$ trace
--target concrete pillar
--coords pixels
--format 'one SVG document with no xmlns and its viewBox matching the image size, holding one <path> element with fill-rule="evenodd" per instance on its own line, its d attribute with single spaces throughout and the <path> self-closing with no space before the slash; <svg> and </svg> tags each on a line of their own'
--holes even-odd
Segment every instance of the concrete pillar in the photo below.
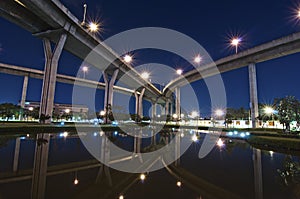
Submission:
<svg viewBox="0 0 300 199">
<path fill-rule="evenodd" d="M 31 195 L 31 199 L 39 199 L 44 198 L 45 191 L 46 185 L 47 168 L 48 162 L 48 156 L 50 140 L 50 134 L 38 134 L 37 137 L 35 152 L 34 162 L 33 171 L 32 186 Z"/>
<path fill-rule="evenodd" d="M 262 172 L 261 154 L 261 150 L 259 149 L 253 149 L 253 158 L 254 174 L 255 192 L 255 199 L 263 199 L 263 189 Z"/>
<path fill-rule="evenodd" d="M 20 148 L 21 140 L 19 136 L 18 138 L 16 138 L 15 150 L 14 153 L 13 168 L 13 172 L 17 172 L 18 168 L 19 158 Z"/>
<path fill-rule="evenodd" d="M 143 98 L 145 90 L 145 88 L 143 88 L 140 93 L 139 95 L 136 91 L 135 93 L 136 103 L 136 114 L 141 117 L 143 116 Z"/>
<path fill-rule="evenodd" d="M 113 88 L 119 71 L 118 69 L 114 71 L 110 79 L 108 75 L 105 71 L 103 74 L 105 85 L 105 92 L 104 105 L 104 109 L 106 113 L 105 123 L 109 123 L 110 121 L 108 117 L 107 117 L 109 113 L 112 110 L 109 110 L 109 107 L 112 108 L 113 102 Z"/>
<path fill-rule="evenodd" d="M 181 98 L 180 93 L 180 88 L 178 87 L 176 87 L 175 92 L 176 97 L 175 100 L 175 113 L 178 117 L 180 120 L 181 116 L 181 105 L 180 101 L 181 103 L 180 98 Z"/>
<path fill-rule="evenodd" d="M 256 71 L 256 67 L 254 63 L 251 63 L 248 68 L 249 72 L 249 77 L 250 95 L 250 104 L 251 112 L 252 128 L 256 128 L 257 126 L 257 122 L 256 118 L 259 116 L 258 111 L 258 101 L 257 86 Z"/>
<path fill-rule="evenodd" d="M 21 100 L 20 106 L 22 107 L 20 108 L 24 108 L 25 106 L 26 97 L 27 93 L 28 81 L 28 76 L 26 75 L 25 77 L 24 75 L 23 86 Z"/>
<path fill-rule="evenodd" d="M 167 99 L 165 107 L 165 115 L 169 115 L 170 114 L 169 109 L 169 101 Z"/>
<path fill-rule="evenodd" d="M 41 99 L 40 104 L 40 111 L 39 116 L 43 115 L 48 116 L 51 118 L 46 120 L 45 119 L 45 123 L 50 123 L 52 115 L 53 109 L 55 91 L 58 62 L 64 46 L 65 42 L 67 38 L 67 34 L 62 34 L 53 52 L 52 50 L 50 40 L 46 39 L 43 40 L 45 59 L 45 65 L 43 82 Z"/>
<path fill-rule="evenodd" d="M 156 117 L 157 113 L 156 110 L 157 112 L 156 107 L 157 104 L 154 102 L 152 102 L 152 107 L 151 118 L 153 122 L 155 117 Z"/>
</svg>

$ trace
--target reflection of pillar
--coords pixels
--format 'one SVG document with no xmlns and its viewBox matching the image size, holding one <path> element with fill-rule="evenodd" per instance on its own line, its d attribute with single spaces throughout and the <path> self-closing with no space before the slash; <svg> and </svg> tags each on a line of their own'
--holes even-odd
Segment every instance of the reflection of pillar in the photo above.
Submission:
<svg viewBox="0 0 300 199">
<path fill-rule="evenodd" d="M 151 145 L 156 145 L 156 133 L 155 135 L 153 128 L 151 131 Z"/>
<path fill-rule="evenodd" d="M 101 137 L 101 157 L 100 155 L 102 165 L 100 166 L 97 177 L 96 182 L 102 177 L 103 173 L 107 178 L 109 186 L 112 186 L 112 180 L 109 168 L 110 154 L 110 149 L 109 140 L 107 136 L 108 135 L 105 135 Z"/>
<path fill-rule="evenodd" d="M 254 173 L 255 191 L 255 199 L 263 199 L 263 189 L 262 172 L 261 154 L 261 150 L 259 149 L 253 149 L 253 157 Z"/>
<path fill-rule="evenodd" d="M 18 168 L 19 157 L 20 149 L 20 142 L 21 140 L 19 136 L 18 138 L 16 138 L 15 150 L 14 153 L 13 168 L 13 172 L 17 172 Z"/>
<path fill-rule="evenodd" d="M 24 108 L 25 106 L 26 96 L 27 92 L 28 80 L 28 76 L 26 75 L 24 76 L 23 85 L 22 94 L 21 98 L 21 102 L 20 104 L 21 108 Z"/>
<path fill-rule="evenodd" d="M 48 162 L 49 143 L 50 141 L 50 134 L 38 134 L 37 137 L 35 152 L 34 164 L 33 169 L 32 187 L 31 194 L 31 198 L 34 199 L 39 199 L 44 198 L 44 196 L 46 185 L 47 166 Z"/>
<path fill-rule="evenodd" d="M 180 132 L 177 132 L 176 136 L 175 134 L 175 166 L 179 166 L 180 164 L 180 142 L 181 136 Z"/>
<path fill-rule="evenodd" d="M 249 77 L 250 95 L 250 104 L 251 112 L 252 128 L 256 128 L 257 127 L 257 123 L 256 120 L 258 116 L 258 102 L 257 87 L 256 70 L 255 64 L 253 63 L 251 63 L 248 68 L 249 72 Z"/>
<path fill-rule="evenodd" d="M 165 107 L 165 115 L 169 115 L 170 114 L 169 109 L 169 101 L 167 99 Z"/>
<path fill-rule="evenodd" d="M 50 123 L 53 110 L 54 98 L 55 93 L 56 79 L 58 63 L 59 59 L 65 43 L 67 36 L 67 34 L 62 34 L 56 46 L 52 52 L 50 40 L 46 39 L 43 40 L 45 57 L 45 69 L 43 81 L 42 92 L 40 106 L 40 117 L 43 113 L 44 116 L 50 116 L 50 119 L 45 120 L 46 123 Z"/>
<path fill-rule="evenodd" d="M 176 99 L 175 104 L 175 113 L 180 120 L 181 111 L 180 108 L 181 110 L 180 106 L 181 108 L 180 101 L 180 97 L 181 99 L 180 94 L 180 88 L 178 87 L 176 87 L 175 92 L 176 97 L 175 101 Z"/>
<path fill-rule="evenodd" d="M 107 110 L 110 108 L 108 107 L 112 107 L 113 101 L 113 87 L 117 77 L 119 71 L 118 69 L 114 71 L 110 79 L 108 75 L 105 71 L 103 74 L 103 76 L 105 84 L 105 90 L 104 105 L 104 109 L 106 113 L 105 123 L 109 123 L 110 121 L 108 117 L 108 115 L 111 110 Z"/>
<path fill-rule="evenodd" d="M 136 112 L 137 116 L 142 117 L 143 115 L 143 102 L 142 104 L 143 100 L 143 96 L 145 91 L 145 88 L 144 87 L 140 93 L 139 95 L 136 91 L 135 93 L 136 101 Z"/>
<path fill-rule="evenodd" d="M 136 158 L 136 154 L 137 155 L 141 163 L 143 162 L 142 157 L 141 151 L 142 139 L 142 130 L 141 128 L 138 132 L 137 130 L 138 134 L 139 135 L 135 135 L 134 140 L 134 149 L 133 154 Z"/>
</svg>

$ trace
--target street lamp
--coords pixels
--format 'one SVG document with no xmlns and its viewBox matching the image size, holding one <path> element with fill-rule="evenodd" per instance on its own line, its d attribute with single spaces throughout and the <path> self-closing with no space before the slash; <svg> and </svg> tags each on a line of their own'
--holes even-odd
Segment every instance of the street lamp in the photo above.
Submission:
<svg viewBox="0 0 300 199">
<path fill-rule="evenodd" d="M 235 47 L 236 55 L 238 52 L 238 47 L 241 42 L 241 38 L 237 37 L 235 39 L 234 37 L 231 41 L 231 45 Z"/>
<path fill-rule="evenodd" d="M 85 79 L 86 74 L 88 71 L 88 67 L 87 66 L 83 66 L 82 68 L 83 74 L 83 78 Z"/>
<path fill-rule="evenodd" d="M 124 56 L 124 61 L 127 63 L 131 63 L 132 59 L 132 56 L 131 56 L 127 54 L 127 55 Z"/>
<path fill-rule="evenodd" d="M 99 28 L 99 24 L 95 22 L 90 22 L 88 28 L 90 31 L 91 32 L 96 33 L 94 32 L 98 32 Z"/>
<path fill-rule="evenodd" d="M 202 61 L 202 57 L 199 55 L 198 55 L 194 58 L 194 62 L 198 64 Z"/>
<path fill-rule="evenodd" d="M 183 71 L 182 69 L 177 69 L 177 72 L 176 70 L 177 75 L 182 75 Z"/>
<path fill-rule="evenodd" d="M 147 72 L 143 72 L 141 75 L 142 78 L 146 80 L 148 80 L 150 76 L 151 75 Z"/>
<path fill-rule="evenodd" d="M 220 109 L 218 109 L 215 111 L 215 115 L 219 117 L 222 117 L 224 115 L 224 111 Z"/>
</svg>

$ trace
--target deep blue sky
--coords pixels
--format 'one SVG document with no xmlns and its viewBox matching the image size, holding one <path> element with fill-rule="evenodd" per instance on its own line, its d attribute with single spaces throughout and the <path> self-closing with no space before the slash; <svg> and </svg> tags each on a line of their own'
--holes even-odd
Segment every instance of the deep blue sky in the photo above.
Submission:
<svg viewBox="0 0 300 199">
<path fill-rule="evenodd" d="M 298 13 L 293 12 L 297 7 L 297 1 L 287 0 L 253 0 L 249 1 L 231 0 L 192 0 L 188 1 L 166 0 L 132 0 L 128 1 L 106 0 L 63 0 L 62 3 L 77 17 L 81 20 L 82 16 L 82 7 L 84 3 L 88 3 L 88 14 L 89 18 L 102 20 L 104 30 L 100 37 L 105 39 L 122 31 L 134 28 L 151 26 L 169 28 L 184 33 L 199 42 L 209 53 L 214 60 L 233 54 L 235 50 L 228 48 L 228 36 L 239 32 L 243 37 L 243 45 L 240 50 L 249 48 L 295 32 L 300 31 L 300 24 L 292 18 Z M 271 103 L 275 97 L 283 97 L 287 95 L 294 95 L 300 100 L 299 87 L 300 83 L 299 72 L 299 54 L 293 55 L 259 64 L 257 66 L 259 103 Z M 0 62 L 41 69 L 44 67 L 44 58 L 41 40 L 35 38 L 29 33 L 0 17 Z M 228 107 L 249 107 L 248 71 L 247 67 L 222 74 L 226 88 Z M 0 103 L 5 102 L 17 103 L 21 97 L 22 77 L 0 74 Z M 156 53 L 141 53 L 136 57 L 137 63 L 158 62 L 174 67 L 181 64 L 176 57 L 166 56 L 160 56 Z M 59 63 L 58 73 L 74 75 L 82 62 L 65 51 Z M 205 84 L 200 81 L 192 85 L 199 96 L 201 109 L 204 114 L 209 114 L 209 99 Z M 69 85 L 57 84 L 55 101 L 59 103 L 71 103 L 72 87 Z M 40 101 L 41 80 L 30 79 L 27 100 Z M 101 91 L 97 96 L 102 104 Z M 191 68 L 185 65 L 183 69 L 187 70 Z"/>
</svg>

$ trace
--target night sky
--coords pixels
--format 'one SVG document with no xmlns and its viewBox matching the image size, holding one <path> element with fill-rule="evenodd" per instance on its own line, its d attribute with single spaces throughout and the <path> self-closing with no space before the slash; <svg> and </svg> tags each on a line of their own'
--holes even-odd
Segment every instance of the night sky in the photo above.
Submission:
<svg viewBox="0 0 300 199">
<path fill-rule="evenodd" d="M 214 60 L 234 54 L 234 49 L 228 46 L 229 38 L 237 34 L 242 35 L 243 42 L 238 51 L 241 51 L 289 34 L 300 31 L 300 25 L 295 18 L 298 5 L 297 1 L 285 0 L 253 0 L 249 1 L 231 0 L 222 1 L 218 0 L 192 0 L 188 1 L 166 0 L 132 0 L 128 1 L 106 0 L 63 0 L 62 2 L 78 19 L 82 20 L 83 4 L 88 3 L 88 19 L 97 19 L 101 21 L 103 31 L 98 35 L 102 40 L 125 30 L 142 27 L 160 27 L 172 29 L 183 33 L 194 39 L 202 45 Z M 258 94 L 260 103 L 272 103 L 274 98 L 293 95 L 300 99 L 299 87 L 300 83 L 298 64 L 300 55 L 296 54 L 262 63 L 257 64 Z M 42 41 L 3 18 L 0 18 L 0 62 L 40 69 L 44 69 L 44 59 Z M 240 69 L 222 74 L 227 94 L 228 107 L 242 107 L 249 108 L 248 69 L 245 67 Z M 4 74 L 0 74 L 0 103 L 7 102 L 17 103 L 21 98 L 21 94 L 23 78 Z M 181 66 L 186 71 L 192 68 L 183 63 L 177 58 L 169 54 L 165 56 L 156 51 L 137 53 L 135 65 L 154 62 L 166 64 L 172 67 Z M 67 52 L 63 52 L 59 65 L 58 73 L 71 75 L 75 75 L 82 61 Z M 202 80 L 192 84 L 198 95 L 202 114 L 206 115 L 210 113 L 209 104 L 209 98 L 206 87 Z M 58 83 L 56 89 L 55 103 L 71 103 L 72 86 Z M 27 100 L 39 101 L 42 81 L 30 78 Z M 96 94 L 99 102 L 97 109 L 101 109 L 103 101 L 102 91 Z"/>
</svg>

